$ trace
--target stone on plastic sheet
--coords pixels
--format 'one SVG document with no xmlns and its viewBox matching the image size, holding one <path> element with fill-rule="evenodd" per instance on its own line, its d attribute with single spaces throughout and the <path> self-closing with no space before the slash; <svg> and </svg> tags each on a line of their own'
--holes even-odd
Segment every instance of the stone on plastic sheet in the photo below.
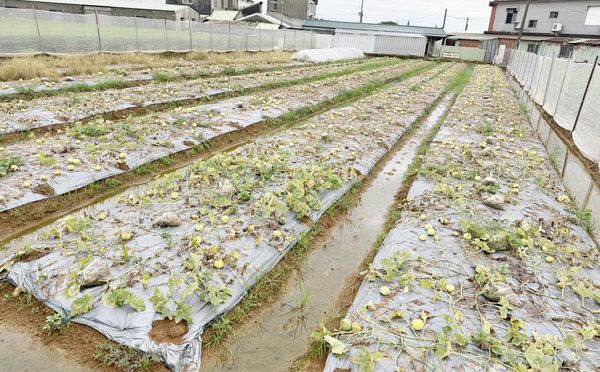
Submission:
<svg viewBox="0 0 600 372">
<path fill-rule="evenodd" d="M 482 295 L 492 302 L 497 302 L 502 298 L 500 297 L 504 297 L 509 301 L 511 305 L 516 306 L 522 306 L 522 303 L 518 296 L 509 285 L 501 282 L 490 281 L 483 287 L 482 291 Z"/>
<path fill-rule="evenodd" d="M 107 283 L 111 278 L 108 262 L 102 259 L 94 259 L 78 274 L 78 278 L 80 283 L 82 287 L 88 287 L 100 285 Z"/>
<path fill-rule="evenodd" d="M 505 199 L 502 195 L 492 195 L 487 197 L 482 200 L 483 204 L 494 209 L 496 209 L 500 210 L 504 209 Z"/>
<path fill-rule="evenodd" d="M 180 226 L 182 222 L 178 215 L 176 213 L 172 212 L 165 212 L 155 220 L 154 219 L 153 225 L 155 226 L 166 227 L 175 227 Z"/>
</svg>

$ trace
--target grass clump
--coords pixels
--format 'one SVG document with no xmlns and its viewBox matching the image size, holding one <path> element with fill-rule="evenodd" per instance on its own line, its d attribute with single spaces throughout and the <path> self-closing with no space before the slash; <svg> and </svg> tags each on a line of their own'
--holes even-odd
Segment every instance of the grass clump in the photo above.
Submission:
<svg viewBox="0 0 600 372">
<path fill-rule="evenodd" d="M 147 53 L 113 54 L 106 53 L 93 55 L 63 56 L 59 57 L 53 56 L 31 56 L 6 59 L 0 62 L 0 81 L 6 81 L 22 79 L 26 80 L 43 77 L 56 80 L 59 76 L 90 74 L 109 71 L 113 67 L 130 65 L 134 68 L 172 68 L 181 65 L 182 61 L 191 62 L 195 65 L 229 64 L 268 63 L 283 63 L 291 61 L 291 53 L 285 52 L 265 52 L 257 53 L 241 52 L 223 53 L 194 52 L 185 54 L 151 54 Z M 124 75 L 124 67 L 119 67 L 112 70 Z"/>
<path fill-rule="evenodd" d="M 138 350 L 121 345 L 116 345 L 108 341 L 96 345 L 95 352 L 93 358 L 102 365 L 113 368 L 120 371 L 131 372 L 140 372 L 149 371 L 153 364 L 159 362 L 159 359 L 155 355 L 144 353 Z"/>
<path fill-rule="evenodd" d="M 583 210 L 576 209 L 576 215 L 579 223 L 591 237 L 595 237 L 595 226 L 592 211 L 591 209 L 587 209 Z"/>
<path fill-rule="evenodd" d="M 99 120 L 85 123 L 78 122 L 73 126 L 71 134 L 75 137 L 87 136 L 88 137 L 97 137 L 102 136 L 108 134 L 111 130 L 103 119 Z"/>
<path fill-rule="evenodd" d="M 158 71 L 153 73 L 153 76 L 156 81 L 163 82 L 169 82 L 173 80 L 174 78 L 172 75 L 165 72 Z"/>
</svg>

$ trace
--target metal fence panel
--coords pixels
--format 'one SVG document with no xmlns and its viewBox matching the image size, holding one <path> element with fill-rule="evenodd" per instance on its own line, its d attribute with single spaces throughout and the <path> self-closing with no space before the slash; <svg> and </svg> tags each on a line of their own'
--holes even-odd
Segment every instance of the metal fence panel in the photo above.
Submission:
<svg viewBox="0 0 600 372">
<path fill-rule="evenodd" d="M 39 30 L 36 26 L 35 18 L 36 14 L 32 10 L 16 9 L 0 8 L 0 54 L 19 53 L 36 53 L 42 50 L 39 34 Z"/>
<path fill-rule="evenodd" d="M 82 15 L 55 12 L 35 11 L 38 25 L 40 30 L 42 49 L 44 53 L 62 54 L 65 53 L 91 53 L 100 50 L 100 39 L 95 15 L 90 14 Z"/>
<path fill-rule="evenodd" d="M 0 8 L 0 55 L 48 53 L 55 54 L 65 54 L 105 52 L 162 52 L 166 51 L 185 52 L 193 50 L 200 51 L 258 51 L 312 49 L 316 39 L 310 31 L 278 30 L 262 30 L 233 23 L 220 24 L 133 17 L 120 17 L 97 14 L 75 14 L 24 9 L 16 9 Z"/>
</svg>

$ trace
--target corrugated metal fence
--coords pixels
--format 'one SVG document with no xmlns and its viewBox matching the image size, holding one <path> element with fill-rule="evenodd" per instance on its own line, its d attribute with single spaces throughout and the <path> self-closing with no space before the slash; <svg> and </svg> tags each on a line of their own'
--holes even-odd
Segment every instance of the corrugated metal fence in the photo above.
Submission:
<svg viewBox="0 0 600 372">
<path fill-rule="evenodd" d="M 427 42 L 427 38 L 421 35 L 401 33 L 379 32 L 358 31 L 342 29 L 335 29 L 335 35 L 330 35 L 316 34 L 316 47 L 321 48 L 342 47 L 359 49 L 368 54 L 385 55 L 412 56 L 424 56 L 426 52 Z"/>
<path fill-rule="evenodd" d="M 234 23 L 224 24 L 216 24 L 187 21 L 176 21 L 88 14 L 84 15 L 25 9 L 0 8 L 0 55 L 34 54 L 38 53 L 55 54 L 66 54 L 104 52 L 155 52 L 172 51 L 176 52 L 195 51 L 249 51 L 296 50 L 313 48 L 313 33 L 307 31 L 285 30 L 260 30 L 255 28 L 240 26 Z"/>
</svg>

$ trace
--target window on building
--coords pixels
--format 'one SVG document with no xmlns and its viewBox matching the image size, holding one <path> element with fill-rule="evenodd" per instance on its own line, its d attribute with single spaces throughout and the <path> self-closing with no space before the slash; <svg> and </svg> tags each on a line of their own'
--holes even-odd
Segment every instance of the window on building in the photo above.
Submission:
<svg viewBox="0 0 600 372">
<path fill-rule="evenodd" d="M 538 54 L 539 50 L 539 44 L 528 44 L 527 48 L 527 52 L 534 53 L 534 54 Z"/>
<path fill-rule="evenodd" d="M 551 11 L 550 14 L 549 18 L 554 19 L 558 18 L 558 16 L 559 12 L 557 11 Z"/>
<path fill-rule="evenodd" d="M 573 45 L 562 45 L 560 49 L 558 57 L 561 58 L 565 58 L 569 59 L 571 58 L 573 53 L 574 47 Z"/>
<path fill-rule="evenodd" d="M 592 6 L 588 7 L 586 18 L 584 24 L 587 25 L 597 26 L 600 25 L 600 6 Z"/>
<path fill-rule="evenodd" d="M 185 5 L 193 5 L 194 1 L 193 3 L 193 0 L 182 0 L 182 4 Z"/>
<path fill-rule="evenodd" d="M 516 21 L 517 16 L 517 12 L 518 12 L 516 8 L 507 8 L 506 24 L 511 24 Z"/>
<path fill-rule="evenodd" d="M 271 0 L 271 11 L 275 11 L 275 12 L 279 11 L 279 7 L 278 0 Z"/>
<path fill-rule="evenodd" d="M 536 28 L 537 26 L 537 20 L 529 20 L 528 23 L 528 27 L 531 28 Z"/>
</svg>

